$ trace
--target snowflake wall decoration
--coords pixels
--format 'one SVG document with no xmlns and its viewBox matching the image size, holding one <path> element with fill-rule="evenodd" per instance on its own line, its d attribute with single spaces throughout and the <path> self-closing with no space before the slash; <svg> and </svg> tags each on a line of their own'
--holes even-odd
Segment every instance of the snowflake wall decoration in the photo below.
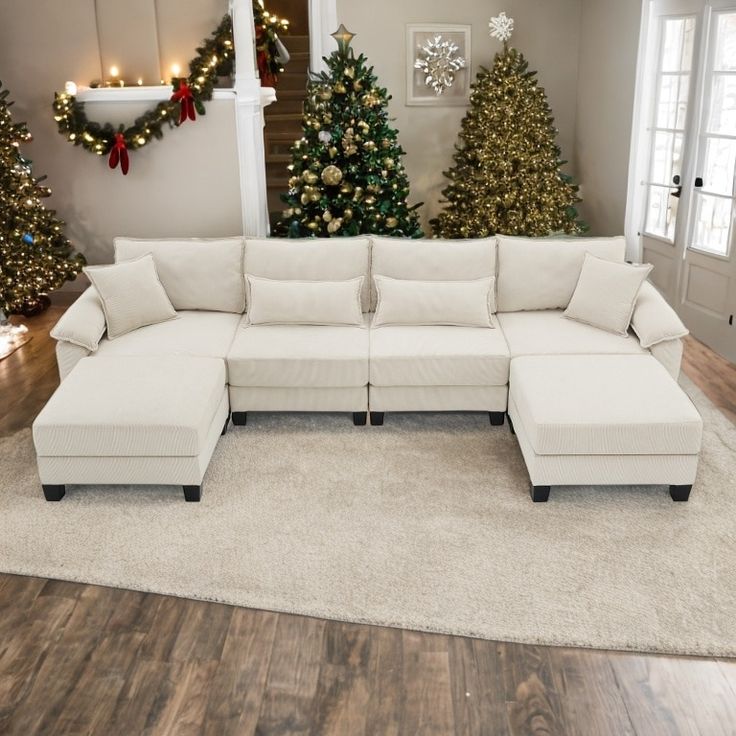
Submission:
<svg viewBox="0 0 736 736">
<path fill-rule="evenodd" d="M 512 18 L 508 18 L 505 12 L 501 12 L 499 16 L 492 18 L 489 23 L 491 37 L 496 38 L 506 43 L 511 38 L 514 28 L 514 21 Z"/>
<path fill-rule="evenodd" d="M 454 84 L 456 72 L 466 67 L 466 60 L 458 54 L 459 46 L 451 40 L 444 39 L 440 34 L 425 41 L 424 46 L 418 46 L 419 55 L 415 63 L 415 68 L 423 72 L 425 85 L 433 90 L 437 96 L 441 95 Z"/>
</svg>

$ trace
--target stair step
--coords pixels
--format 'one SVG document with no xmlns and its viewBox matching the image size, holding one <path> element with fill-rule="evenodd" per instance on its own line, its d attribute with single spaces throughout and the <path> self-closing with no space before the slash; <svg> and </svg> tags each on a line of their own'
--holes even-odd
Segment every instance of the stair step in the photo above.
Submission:
<svg viewBox="0 0 736 736">
<path fill-rule="evenodd" d="M 291 55 L 301 52 L 309 53 L 310 47 L 309 36 L 303 35 L 293 35 L 286 34 L 279 36 Z"/>
<path fill-rule="evenodd" d="M 274 163 L 282 164 L 286 164 L 291 163 L 292 159 L 291 155 L 287 153 L 267 153 L 265 159 L 267 164 Z"/>
<path fill-rule="evenodd" d="M 284 91 L 294 91 L 299 90 L 304 94 L 306 90 L 308 82 L 306 74 L 298 73 L 291 74 L 287 71 L 279 77 L 278 84 L 278 88 Z"/>
</svg>

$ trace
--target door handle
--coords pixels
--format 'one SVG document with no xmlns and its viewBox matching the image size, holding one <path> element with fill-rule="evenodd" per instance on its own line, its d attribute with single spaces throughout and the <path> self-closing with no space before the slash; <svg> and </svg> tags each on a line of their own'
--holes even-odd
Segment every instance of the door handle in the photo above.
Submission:
<svg viewBox="0 0 736 736">
<path fill-rule="evenodd" d="M 681 178 L 680 175 L 675 175 L 673 178 L 673 184 L 677 187 L 675 191 L 671 192 L 670 196 L 680 199 L 682 192 Z"/>
<path fill-rule="evenodd" d="M 696 177 L 694 184 L 695 189 L 696 188 L 701 188 L 704 186 L 704 182 L 702 177 Z"/>
</svg>

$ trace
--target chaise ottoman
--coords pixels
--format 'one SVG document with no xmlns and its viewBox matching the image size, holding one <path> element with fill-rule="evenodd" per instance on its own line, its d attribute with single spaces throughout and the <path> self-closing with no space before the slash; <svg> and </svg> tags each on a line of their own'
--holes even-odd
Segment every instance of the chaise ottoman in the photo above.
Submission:
<svg viewBox="0 0 736 736">
<path fill-rule="evenodd" d="M 588 485 L 669 485 L 672 500 L 687 501 L 696 476 L 702 436 L 702 419 L 691 401 L 660 362 L 648 355 L 560 355 L 516 357 L 511 363 L 510 376 L 509 416 L 531 478 L 533 501 L 547 502 L 551 486 Z"/>
<path fill-rule="evenodd" d="M 33 423 L 33 436 L 37 454 L 39 474 L 47 501 L 59 501 L 64 496 L 66 484 L 101 484 L 182 485 L 186 501 L 200 501 L 201 483 L 220 435 L 226 430 L 229 416 L 225 363 L 222 359 L 184 356 L 106 358 L 95 356 L 82 359 L 62 383 Z"/>
</svg>

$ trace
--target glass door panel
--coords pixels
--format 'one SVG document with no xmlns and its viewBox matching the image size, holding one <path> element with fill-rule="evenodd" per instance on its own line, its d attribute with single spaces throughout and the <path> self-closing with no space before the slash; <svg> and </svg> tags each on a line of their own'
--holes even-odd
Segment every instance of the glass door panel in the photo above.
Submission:
<svg viewBox="0 0 736 736">
<path fill-rule="evenodd" d="M 734 205 L 734 177 L 736 173 L 736 12 L 715 13 L 712 21 L 713 45 L 712 61 L 705 77 L 705 88 L 707 116 L 701 135 L 698 170 L 704 173 L 695 183 L 694 220 L 691 240 L 689 247 L 720 256 L 729 255 Z"/>
<path fill-rule="evenodd" d="M 661 40 L 659 52 L 653 125 L 650 131 L 650 165 L 647 186 L 647 203 L 645 209 L 645 232 L 674 243 L 682 175 L 683 151 L 688 112 L 696 26 L 696 16 L 683 17 L 665 17 L 661 19 Z"/>
</svg>

